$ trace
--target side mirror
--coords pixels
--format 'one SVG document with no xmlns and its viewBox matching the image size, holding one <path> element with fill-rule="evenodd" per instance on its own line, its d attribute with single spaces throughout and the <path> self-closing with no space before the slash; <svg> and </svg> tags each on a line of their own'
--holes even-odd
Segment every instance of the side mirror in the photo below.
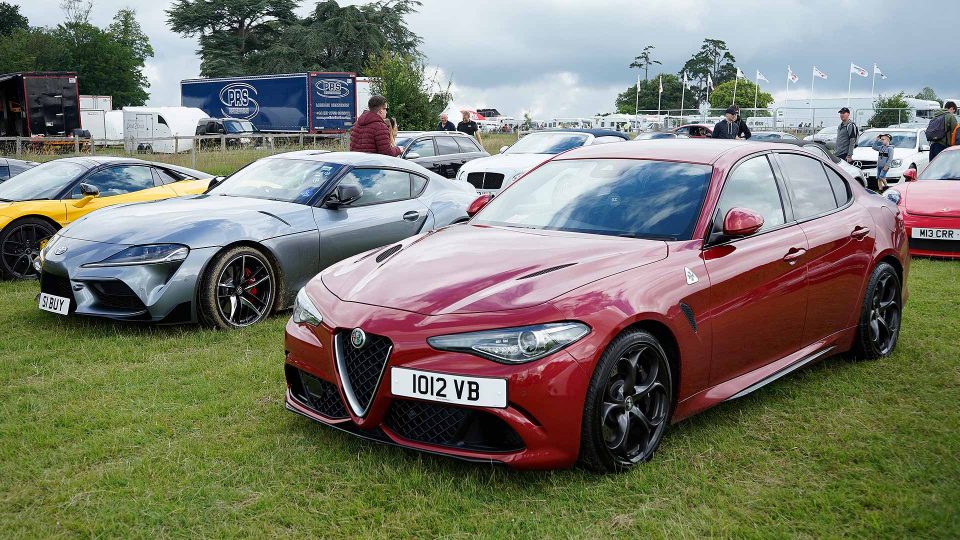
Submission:
<svg viewBox="0 0 960 540">
<path fill-rule="evenodd" d="M 732 238 L 748 236 L 757 232 L 764 225 L 764 220 L 762 216 L 754 211 L 749 209 L 738 207 L 734 207 L 729 210 L 724 217 L 723 226 L 723 236 Z"/>
<path fill-rule="evenodd" d="M 80 183 L 79 187 L 81 195 L 85 197 L 98 197 L 100 194 L 98 187 L 94 185 L 85 183 Z"/>
<path fill-rule="evenodd" d="M 501 154 L 505 152 L 505 151 L 510 147 L 505 145 L 500 147 L 499 152 Z"/>
<path fill-rule="evenodd" d="M 923 152 L 928 152 L 930 149 L 930 145 L 926 144 L 920 146 L 920 151 Z"/>
<path fill-rule="evenodd" d="M 325 202 L 330 207 L 335 208 L 350 204 L 361 198 L 363 191 L 361 186 L 356 184 L 339 184 L 327 198 Z"/>
<path fill-rule="evenodd" d="M 419 153 L 415 152 L 410 152 L 405 155 L 405 159 L 413 160 L 414 159 L 418 159 L 422 157 Z"/>
<path fill-rule="evenodd" d="M 917 180 L 917 171 L 913 169 L 907 169 L 903 174 L 904 181 L 908 182 L 912 182 Z"/>
<path fill-rule="evenodd" d="M 468 207 L 466 211 L 468 216 L 472 217 L 476 214 L 490 202 L 493 198 L 493 194 L 485 193 L 476 198 Z"/>
</svg>

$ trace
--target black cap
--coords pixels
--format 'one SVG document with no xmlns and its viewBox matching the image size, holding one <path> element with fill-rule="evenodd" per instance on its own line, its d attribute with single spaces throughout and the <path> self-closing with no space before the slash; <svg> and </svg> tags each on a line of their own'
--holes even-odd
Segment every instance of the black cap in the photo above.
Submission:
<svg viewBox="0 0 960 540">
<path fill-rule="evenodd" d="M 737 107 L 733 106 L 730 106 L 725 110 L 725 114 L 738 114 L 739 111 Z"/>
<path fill-rule="evenodd" d="M 842 113 L 850 113 L 850 109 L 846 107 L 843 107 L 837 112 Z"/>
</svg>

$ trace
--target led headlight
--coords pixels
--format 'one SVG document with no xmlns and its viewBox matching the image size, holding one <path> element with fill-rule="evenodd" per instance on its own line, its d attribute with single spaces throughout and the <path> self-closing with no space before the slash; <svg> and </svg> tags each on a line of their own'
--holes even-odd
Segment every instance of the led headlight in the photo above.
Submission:
<svg viewBox="0 0 960 540">
<path fill-rule="evenodd" d="M 313 304 L 306 293 L 305 288 L 301 288 L 296 297 L 293 309 L 292 319 L 295 324 L 305 324 L 313 326 L 319 326 L 323 319 L 318 309 Z"/>
<path fill-rule="evenodd" d="M 902 159 L 892 159 L 889 164 L 890 168 L 899 168 L 902 164 Z"/>
<path fill-rule="evenodd" d="M 581 322 L 559 322 L 532 326 L 509 328 L 432 337 L 427 340 L 430 346 L 439 350 L 463 352 L 503 363 L 516 364 L 533 361 L 551 354 L 577 341 L 588 334 L 591 328 Z"/>
<path fill-rule="evenodd" d="M 176 244 L 150 244 L 129 247 L 99 262 L 86 264 L 82 267 L 104 267 L 158 264 L 181 262 L 187 257 L 189 250 L 187 246 Z"/>
<path fill-rule="evenodd" d="M 900 192 L 894 189 L 889 189 L 884 192 L 884 196 L 889 200 L 895 204 L 899 204 L 900 200 L 901 200 L 901 196 Z"/>
</svg>

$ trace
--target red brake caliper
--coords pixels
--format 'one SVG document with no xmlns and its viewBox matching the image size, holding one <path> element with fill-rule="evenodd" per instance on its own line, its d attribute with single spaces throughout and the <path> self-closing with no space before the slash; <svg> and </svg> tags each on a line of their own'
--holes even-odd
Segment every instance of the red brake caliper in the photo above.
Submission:
<svg viewBox="0 0 960 540">
<path fill-rule="evenodd" d="M 255 282 L 252 271 L 248 268 L 244 268 L 244 272 L 245 284 L 249 285 Z M 256 296 L 257 292 L 257 288 L 253 287 L 248 291 L 252 296 Z"/>
</svg>

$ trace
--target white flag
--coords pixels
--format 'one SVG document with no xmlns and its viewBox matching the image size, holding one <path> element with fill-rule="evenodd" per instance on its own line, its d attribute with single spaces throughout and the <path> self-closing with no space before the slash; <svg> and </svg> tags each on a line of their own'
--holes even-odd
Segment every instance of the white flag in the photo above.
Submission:
<svg viewBox="0 0 960 540">
<path fill-rule="evenodd" d="M 826 80 L 829 76 L 820 70 L 815 66 L 813 66 L 813 76 Z"/>
<path fill-rule="evenodd" d="M 756 77 L 758 81 L 761 80 L 769 83 L 769 81 L 762 73 L 757 70 L 756 75 Z"/>
<path fill-rule="evenodd" d="M 868 74 L 867 70 L 855 64 L 851 63 L 850 70 L 851 74 L 855 74 L 862 77 L 868 77 Z"/>
<path fill-rule="evenodd" d="M 708 72 L 707 77 L 707 82 L 708 88 L 713 89 L 714 85 L 713 84 L 712 78 Z"/>
<path fill-rule="evenodd" d="M 877 64 L 874 64 L 874 68 L 873 69 L 874 75 L 880 75 L 881 79 L 885 79 L 887 78 L 885 74 L 881 71 Z"/>
<path fill-rule="evenodd" d="M 736 77 L 739 78 L 746 78 L 745 74 L 741 71 L 739 67 L 737 67 L 736 70 Z"/>
<path fill-rule="evenodd" d="M 794 73 L 789 65 L 788 66 L 788 80 L 791 82 L 795 83 L 799 80 L 798 76 Z"/>
<path fill-rule="evenodd" d="M 659 80 L 659 93 L 662 94 L 663 92 L 662 75 Z"/>
</svg>

